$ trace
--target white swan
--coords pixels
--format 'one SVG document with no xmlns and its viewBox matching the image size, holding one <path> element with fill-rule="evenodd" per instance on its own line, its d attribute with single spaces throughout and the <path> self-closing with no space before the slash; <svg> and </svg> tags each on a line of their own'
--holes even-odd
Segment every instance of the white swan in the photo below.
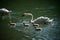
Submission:
<svg viewBox="0 0 60 40">
<path fill-rule="evenodd" d="M 25 13 L 21 16 L 31 16 L 32 17 L 30 22 L 33 23 L 41 24 L 42 23 L 46 24 L 50 23 L 55 19 L 51 19 L 47 17 L 42 16 L 37 18 L 34 20 L 33 19 L 33 15 L 30 13 Z"/>
<path fill-rule="evenodd" d="M 13 11 L 10 11 L 5 8 L 1 8 L 0 11 L 1 12 L 5 12 L 8 13 Z"/>
<path fill-rule="evenodd" d="M 2 19 L 6 18 L 5 17 L 5 15 L 9 15 L 10 20 L 11 18 L 10 12 L 13 12 L 11 11 L 10 11 L 5 8 L 1 8 L 0 11 Z"/>
</svg>

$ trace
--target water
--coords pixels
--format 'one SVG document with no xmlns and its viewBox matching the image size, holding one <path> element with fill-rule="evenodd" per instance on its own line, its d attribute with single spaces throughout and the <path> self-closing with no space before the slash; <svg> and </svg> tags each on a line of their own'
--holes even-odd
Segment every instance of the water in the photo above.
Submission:
<svg viewBox="0 0 60 40">
<path fill-rule="evenodd" d="M 28 38 L 31 37 L 32 40 L 52 40 L 54 39 L 52 38 L 56 36 L 50 36 L 51 35 L 55 32 L 53 31 L 57 29 L 55 27 L 57 24 L 57 22 L 55 21 L 54 20 L 53 25 L 49 25 L 46 27 L 45 25 L 43 28 L 43 26 L 39 28 L 42 28 L 41 31 L 35 31 L 35 29 L 32 25 L 32 24 L 25 20 L 22 22 L 18 22 L 15 24 L 17 24 L 15 28 L 18 32 L 22 32 L 26 34 L 28 34 L 24 36 Z M 28 27 L 28 28 L 25 29 L 23 26 L 23 22 L 24 22 L 30 24 Z M 55 22 L 56 24 L 54 24 Z M 25 21 L 26 21 L 27 22 L 25 22 Z M 51 33 L 50 34 L 50 32 L 51 32 Z M 29 35 L 31 36 L 28 36 Z"/>
<path fill-rule="evenodd" d="M 1 4 L 0 8 L 4 7 L 5 8 L 9 9 L 13 11 L 11 15 L 12 17 L 12 21 L 16 23 L 17 23 L 17 27 L 15 28 L 10 28 L 12 27 L 8 26 L 8 22 L 9 20 L 7 16 L 4 17 L 2 21 L 1 16 L 0 19 L 1 19 L 0 22 L 0 27 L 1 33 L 0 31 L 1 35 L 1 39 L 3 40 L 7 39 L 5 40 L 60 40 L 60 35 L 59 37 L 60 34 L 60 30 L 59 32 L 60 28 L 60 24 L 59 26 L 60 22 L 59 19 L 60 21 L 58 14 L 56 13 L 59 13 L 58 8 L 59 8 L 58 5 L 57 1 L 52 1 L 54 0 L 50 1 L 46 1 L 42 0 L 44 1 L 37 1 L 39 0 L 35 1 L 31 0 L 33 1 L 30 0 L 30 1 L 25 0 L 27 1 L 21 1 L 17 0 L 19 1 L 15 0 L 17 1 L 11 0 L 8 1 L 8 0 L 5 1 L 3 0 L 0 2 Z M 52 27 L 50 24 L 48 28 L 48 26 L 40 27 L 43 29 L 40 31 L 34 31 L 34 27 L 33 29 L 31 25 L 30 29 L 27 29 L 27 30 L 21 27 L 22 26 L 21 22 L 22 24 L 23 19 L 29 19 L 29 16 L 28 18 L 24 17 L 26 18 L 22 17 L 21 18 L 21 14 L 25 13 L 28 12 L 29 14 L 29 12 L 33 14 L 34 15 L 34 19 L 40 16 L 46 16 L 50 18 L 54 19 L 54 23 Z M 4 4 L 3 5 L 3 3 L 4 3 Z"/>
</svg>

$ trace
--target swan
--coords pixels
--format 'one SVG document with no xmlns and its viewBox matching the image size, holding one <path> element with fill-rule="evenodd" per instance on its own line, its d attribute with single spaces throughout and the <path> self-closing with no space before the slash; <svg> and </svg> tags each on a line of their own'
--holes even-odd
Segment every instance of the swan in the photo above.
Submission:
<svg viewBox="0 0 60 40">
<path fill-rule="evenodd" d="M 14 23 L 11 21 L 9 21 L 8 26 L 16 28 L 14 27 L 16 27 L 16 23 Z"/>
<path fill-rule="evenodd" d="M 1 7 L 0 12 L 3 20 L 5 15 L 9 15 L 10 20 L 11 19 L 10 12 L 13 12 L 9 10 L 8 10 L 6 8 L 2 8 Z"/>
<path fill-rule="evenodd" d="M 32 23 L 35 29 L 35 31 L 41 31 L 42 28 L 39 27 L 39 24 L 33 23 Z"/>
<path fill-rule="evenodd" d="M 48 24 L 50 23 L 55 19 L 51 19 L 47 17 L 41 16 L 35 19 L 33 19 L 33 15 L 30 13 L 25 13 L 21 16 L 31 16 L 31 18 L 30 22 L 32 23 L 41 24 L 41 23 Z"/>
<path fill-rule="evenodd" d="M 5 8 L 1 8 L 0 11 L 1 12 L 8 13 L 13 11 L 10 11 Z"/>
<path fill-rule="evenodd" d="M 23 26 L 28 27 L 29 25 L 30 24 L 24 23 L 23 22 Z"/>
</svg>

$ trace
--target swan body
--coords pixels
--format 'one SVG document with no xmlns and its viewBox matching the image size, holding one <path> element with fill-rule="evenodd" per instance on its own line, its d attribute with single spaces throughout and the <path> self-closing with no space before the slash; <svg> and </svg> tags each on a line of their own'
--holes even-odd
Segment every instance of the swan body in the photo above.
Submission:
<svg viewBox="0 0 60 40">
<path fill-rule="evenodd" d="M 37 27 L 34 29 L 37 31 L 41 31 L 41 28 Z"/>
<path fill-rule="evenodd" d="M 22 25 L 23 23 L 23 28 L 26 29 L 28 29 L 30 24 L 29 25 L 29 21 L 27 20 L 23 20 Z"/>
<path fill-rule="evenodd" d="M 39 24 L 33 24 L 33 26 L 36 26 L 34 27 L 38 26 L 39 28 Z"/>
<path fill-rule="evenodd" d="M 13 11 L 10 11 L 5 8 L 1 8 L 0 11 L 1 12 L 5 12 L 8 13 Z"/>
<path fill-rule="evenodd" d="M 9 21 L 8 25 L 11 27 L 16 27 L 16 23 L 14 23 L 11 21 Z"/>
<path fill-rule="evenodd" d="M 16 23 L 10 23 L 9 26 L 12 27 L 16 27 Z"/>
<path fill-rule="evenodd" d="M 14 26 L 15 25 L 17 24 L 15 23 L 10 23 L 10 25 Z"/>
<path fill-rule="evenodd" d="M 28 27 L 29 25 L 30 24 L 23 23 L 23 26 Z"/>
<path fill-rule="evenodd" d="M 39 24 L 35 24 L 35 22 L 33 25 L 36 31 L 41 31 L 41 28 L 39 28 Z"/>
</svg>

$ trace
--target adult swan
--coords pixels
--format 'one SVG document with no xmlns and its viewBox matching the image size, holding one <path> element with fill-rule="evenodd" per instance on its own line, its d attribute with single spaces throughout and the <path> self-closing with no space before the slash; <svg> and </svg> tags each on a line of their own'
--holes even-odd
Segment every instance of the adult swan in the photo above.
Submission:
<svg viewBox="0 0 60 40">
<path fill-rule="evenodd" d="M 25 13 L 21 16 L 31 16 L 31 20 L 30 21 L 31 23 L 42 24 L 49 24 L 55 19 L 51 19 L 47 17 L 41 16 L 35 19 L 33 19 L 33 15 L 30 13 Z"/>
</svg>

